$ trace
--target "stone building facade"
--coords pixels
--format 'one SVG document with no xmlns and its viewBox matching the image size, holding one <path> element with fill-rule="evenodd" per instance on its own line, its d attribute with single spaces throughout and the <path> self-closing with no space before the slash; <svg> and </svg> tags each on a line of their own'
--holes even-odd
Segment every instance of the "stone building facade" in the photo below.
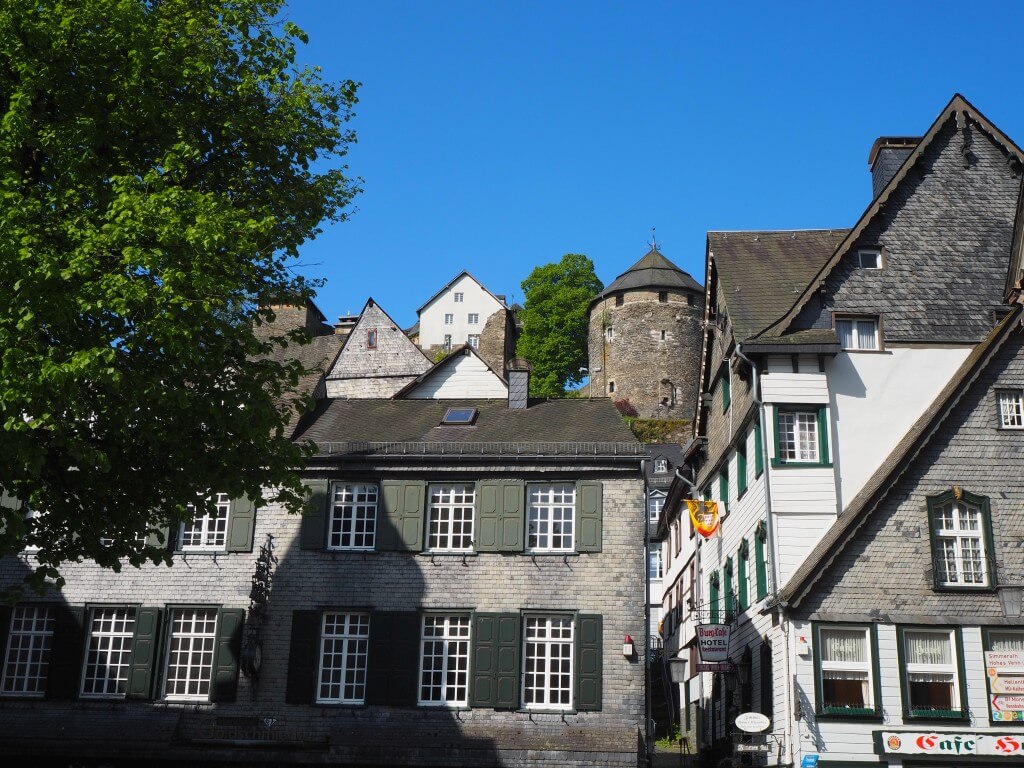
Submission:
<svg viewBox="0 0 1024 768">
<path fill-rule="evenodd" d="M 610 285 L 590 304 L 588 341 L 590 386 L 593 395 L 629 401 L 642 418 L 692 419 L 696 400 L 704 300 L 703 287 L 654 248 Z"/>
</svg>

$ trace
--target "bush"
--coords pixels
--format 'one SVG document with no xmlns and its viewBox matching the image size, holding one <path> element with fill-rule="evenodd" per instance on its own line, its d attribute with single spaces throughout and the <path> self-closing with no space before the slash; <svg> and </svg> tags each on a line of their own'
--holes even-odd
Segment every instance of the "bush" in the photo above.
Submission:
<svg viewBox="0 0 1024 768">
<path fill-rule="evenodd" d="M 614 405 L 620 414 L 625 417 L 631 417 L 635 418 L 639 415 L 637 410 L 630 402 L 628 398 L 614 401 Z"/>
</svg>

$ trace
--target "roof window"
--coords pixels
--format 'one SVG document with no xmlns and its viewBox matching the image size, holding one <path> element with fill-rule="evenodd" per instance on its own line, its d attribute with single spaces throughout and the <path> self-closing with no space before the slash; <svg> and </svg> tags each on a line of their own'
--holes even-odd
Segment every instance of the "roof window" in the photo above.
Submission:
<svg viewBox="0 0 1024 768">
<path fill-rule="evenodd" d="M 442 425 L 470 425 L 474 422 L 477 415 L 478 409 L 474 407 L 454 407 L 448 408 L 441 422 Z"/>
</svg>

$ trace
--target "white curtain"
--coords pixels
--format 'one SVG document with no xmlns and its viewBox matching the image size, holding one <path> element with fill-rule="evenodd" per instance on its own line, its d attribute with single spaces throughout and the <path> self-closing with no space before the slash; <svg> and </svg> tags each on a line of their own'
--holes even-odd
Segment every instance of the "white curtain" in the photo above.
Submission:
<svg viewBox="0 0 1024 768">
<path fill-rule="evenodd" d="M 832 662 L 868 662 L 868 656 L 866 646 L 866 633 L 862 630 L 823 629 L 820 634 L 823 646 L 822 653 L 822 660 Z"/>
<path fill-rule="evenodd" d="M 948 665 L 952 663 L 952 656 L 949 636 L 930 633 L 924 633 L 906 632 L 905 639 L 906 663 L 911 664 L 936 665 Z"/>
<path fill-rule="evenodd" d="M 841 349 L 850 349 L 855 348 L 853 330 L 853 321 L 847 320 L 838 320 L 836 323 L 836 330 L 839 337 L 840 345 Z"/>
<path fill-rule="evenodd" d="M 1009 651 L 1024 651 L 1024 632 L 990 632 L 989 635 L 990 646 L 989 650 L 1006 652 Z"/>
<path fill-rule="evenodd" d="M 858 341 L 859 341 L 858 347 L 861 349 L 878 349 L 877 336 L 877 324 L 873 321 L 858 321 L 857 324 Z"/>
</svg>

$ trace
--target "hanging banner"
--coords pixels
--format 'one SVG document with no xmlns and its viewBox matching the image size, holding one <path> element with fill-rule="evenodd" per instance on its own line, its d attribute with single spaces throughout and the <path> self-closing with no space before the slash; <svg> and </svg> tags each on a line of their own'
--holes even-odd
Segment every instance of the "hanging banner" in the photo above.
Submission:
<svg viewBox="0 0 1024 768">
<path fill-rule="evenodd" d="M 696 631 L 698 643 L 699 655 L 701 662 L 728 662 L 731 626 L 726 624 L 697 624 Z"/>
<path fill-rule="evenodd" d="M 720 521 L 717 502 L 685 499 L 694 528 L 703 538 L 708 538 L 718 530 Z"/>
</svg>

